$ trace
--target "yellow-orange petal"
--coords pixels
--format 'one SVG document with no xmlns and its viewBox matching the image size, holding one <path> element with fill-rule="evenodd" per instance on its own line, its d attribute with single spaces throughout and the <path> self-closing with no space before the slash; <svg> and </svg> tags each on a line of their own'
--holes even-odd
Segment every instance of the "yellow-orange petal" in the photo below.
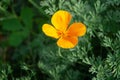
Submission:
<svg viewBox="0 0 120 80">
<path fill-rule="evenodd" d="M 62 37 L 57 41 L 57 45 L 62 48 L 74 48 L 78 42 L 78 38 L 76 37 Z"/>
<path fill-rule="evenodd" d="M 47 36 L 52 37 L 58 39 L 56 38 L 60 38 L 59 37 L 57 33 L 57 30 L 52 26 L 48 24 L 44 24 L 42 27 L 42 30 Z"/>
<path fill-rule="evenodd" d="M 83 36 L 86 32 L 86 26 L 84 24 L 80 23 L 74 23 L 71 25 L 70 26 L 67 31 L 67 33 L 71 36 Z"/>
<path fill-rule="evenodd" d="M 54 26 L 57 30 L 63 31 L 67 31 L 66 30 L 71 20 L 72 16 L 69 12 L 62 10 L 60 10 L 56 12 L 52 17 L 51 21 Z"/>
</svg>

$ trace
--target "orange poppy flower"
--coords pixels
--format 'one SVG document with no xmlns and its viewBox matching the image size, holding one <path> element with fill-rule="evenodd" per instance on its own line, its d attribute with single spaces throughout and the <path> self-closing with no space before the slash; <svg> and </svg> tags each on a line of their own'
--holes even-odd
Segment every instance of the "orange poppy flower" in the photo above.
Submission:
<svg viewBox="0 0 120 80">
<path fill-rule="evenodd" d="M 71 48 L 75 47 L 78 42 L 78 37 L 83 36 L 86 32 L 86 26 L 84 24 L 80 23 L 74 23 L 69 26 L 71 27 L 68 27 L 71 20 L 72 16 L 69 12 L 62 10 L 57 11 L 53 16 L 52 15 L 51 21 L 53 25 L 53 26 L 48 24 L 44 24 L 42 27 L 43 32 L 48 36 L 51 37 L 58 39 L 57 44 L 59 47 L 66 48 Z"/>
</svg>

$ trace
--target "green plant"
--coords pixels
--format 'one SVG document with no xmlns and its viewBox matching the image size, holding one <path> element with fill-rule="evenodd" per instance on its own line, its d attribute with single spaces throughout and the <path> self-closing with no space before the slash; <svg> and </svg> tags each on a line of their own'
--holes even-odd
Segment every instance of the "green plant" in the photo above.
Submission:
<svg viewBox="0 0 120 80">
<path fill-rule="evenodd" d="M 64 0 L 26 0 L 28 1 L 22 0 L 18 1 L 10 0 L 2 0 L 0 3 L 0 80 L 119 80 L 120 78 L 120 26 L 119 28 L 120 20 L 120 0 Z M 44 23 L 51 23 L 50 20 L 51 16 L 58 10 L 60 9 L 68 11 L 72 14 L 73 18 L 71 22 L 80 22 L 84 23 L 87 27 L 87 32 L 85 36 L 79 38 L 79 43 L 75 48 L 71 49 L 63 49 L 56 46 L 56 40 L 50 38 L 45 36 L 42 31 L 41 28 Z"/>
</svg>

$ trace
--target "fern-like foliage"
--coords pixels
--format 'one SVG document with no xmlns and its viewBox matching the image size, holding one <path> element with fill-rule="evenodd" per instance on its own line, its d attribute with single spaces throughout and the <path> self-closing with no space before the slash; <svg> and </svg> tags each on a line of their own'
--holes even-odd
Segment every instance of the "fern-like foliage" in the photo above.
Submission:
<svg viewBox="0 0 120 80">
<path fill-rule="evenodd" d="M 93 80 L 119 80 L 120 78 L 120 57 L 119 59 L 120 53 L 120 29 L 119 25 L 120 21 L 120 1 L 118 0 L 90 0 L 92 1 L 84 0 L 56 0 L 48 0 L 46 1 L 41 1 L 41 6 L 45 9 L 45 13 L 51 15 L 56 11 L 60 9 L 66 10 L 72 13 L 73 17 L 72 21 L 75 22 L 82 22 L 86 24 L 87 28 L 87 35 L 84 37 L 80 38 L 80 42 L 78 46 L 74 49 L 70 49 L 70 51 L 65 51 L 61 52 L 63 56 L 61 59 L 63 58 L 65 67 L 64 67 L 62 71 L 64 72 L 67 67 L 69 67 L 74 64 L 77 63 L 79 64 L 79 67 L 77 71 L 73 71 L 72 74 L 76 75 L 74 79 L 70 78 L 69 79 L 67 78 L 64 80 L 81 80 L 76 76 L 79 75 L 80 77 L 81 71 L 82 70 L 78 70 L 82 67 L 80 66 L 87 66 L 89 72 L 85 75 L 90 74 L 89 77 L 90 78 Z M 69 77 L 73 76 L 71 74 L 72 68 L 71 68 L 69 73 L 67 73 L 67 75 L 64 75 Z M 82 77 L 81 79 L 83 80 L 86 79 Z M 64 57 L 66 58 L 64 61 Z M 85 65 L 81 65 L 81 63 L 83 64 Z M 67 66 L 66 64 L 67 61 Z M 59 78 L 60 80 L 60 75 Z M 62 7 L 61 5 L 62 3 Z"/>
</svg>

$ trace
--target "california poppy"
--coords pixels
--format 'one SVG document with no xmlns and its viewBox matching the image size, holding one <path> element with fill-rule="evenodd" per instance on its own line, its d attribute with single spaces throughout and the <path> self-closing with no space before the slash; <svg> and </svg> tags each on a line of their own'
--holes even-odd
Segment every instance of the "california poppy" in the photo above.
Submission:
<svg viewBox="0 0 120 80">
<path fill-rule="evenodd" d="M 76 22 L 70 25 L 70 27 L 68 27 L 71 20 L 72 16 L 69 12 L 62 10 L 57 11 L 53 16 L 52 15 L 51 21 L 53 25 L 53 26 L 49 24 L 44 24 L 42 27 L 43 32 L 48 36 L 51 37 L 58 39 L 57 44 L 59 47 L 66 48 L 71 48 L 75 47 L 78 42 L 78 37 L 83 36 L 86 32 L 86 26 L 82 23 L 80 23 Z"/>
</svg>

